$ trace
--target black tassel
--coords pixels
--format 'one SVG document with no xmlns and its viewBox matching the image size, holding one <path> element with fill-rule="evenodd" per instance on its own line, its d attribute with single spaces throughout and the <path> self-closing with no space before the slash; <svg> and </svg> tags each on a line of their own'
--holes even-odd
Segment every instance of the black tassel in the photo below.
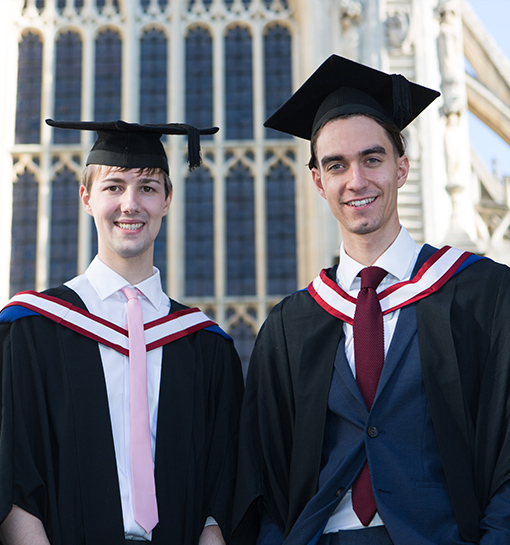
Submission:
<svg viewBox="0 0 510 545">
<path fill-rule="evenodd" d="M 409 82 L 406 78 L 399 74 L 393 74 L 391 75 L 393 87 L 393 118 L 400 129 L 406 126 L 412 116 L 412 109 L 411 90 Z"/>
<path fill-rule="evenodd" d="M 200 131 L 196 127 L 189 125 L 184 125 L 188 133 L 188 160 L 189 168 L 191 171 L 197 168 L 201 165 L 202 161 L 200 150 Z"/>
</svg>

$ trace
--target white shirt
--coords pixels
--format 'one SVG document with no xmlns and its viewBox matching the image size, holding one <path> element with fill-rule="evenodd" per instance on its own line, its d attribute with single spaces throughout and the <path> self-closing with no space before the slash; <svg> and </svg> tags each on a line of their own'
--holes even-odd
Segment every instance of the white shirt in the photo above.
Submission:
<svg viewBox="0 0 510 545">
<path fill-rule="evenodd" d="M 422 247 L 415 243 L 405 228 L 401 227 L 399 234 L 393 244 L 377 260 L 374 265 L 385 269 L 388 273 L 377 289 L 378 293 L 397 282 L 409 280 Z M 357 297 L 361 284 L 361 279 L 357 276 L 365 266 L 357 262 L 347 255 L 342 244 L 340 251 L 340 261 L 337 270 L 337 284 L 353 297 Z M 329 533 L 344 530 L 360 529 L 364 528 L 353 509 L 351 491 L 350 489 L 340 503 L 330 518 L 323 533 Z M 387 354 L 401 310 L 397 310 L 384 316 L 385 355 Z M 352 326 L 344 322 L 343 328 L 345 337 L 345 352 L 350 367 L 355 378 L 353 330 Z M 385 524 L 377 513 L 369 526 L 375 526 Z"/>
<path fill-rule="evenodd" d="M 134 520 L 130 455 L 129 367 L 129 358 L 111 348 L 99 344 L 99 348 L 105 376 L 120 490 L 125 533 L 127 537 L 151 540 L 151 534 L 147 534 Z M 127 298 L 118 290 L 131 284 L 107 266 L 96 256 L 84 274 L 69 281 L 65 284 L 77 293 L 85 304 L 89 312 L 122 327 L 126 327 L 127 321 L 126 309 Z M 154 267 L 152 276 L 135 286 L 144 295 L 139 297 L 143 311 L 144 323 L 166 316 L 170 310 L 170 300 L 162 290 L 159 270 Z M 148 394 L 153 460 L 154 460 L 162 357 L 162 346 L 147 353 Z"/>
</svg>

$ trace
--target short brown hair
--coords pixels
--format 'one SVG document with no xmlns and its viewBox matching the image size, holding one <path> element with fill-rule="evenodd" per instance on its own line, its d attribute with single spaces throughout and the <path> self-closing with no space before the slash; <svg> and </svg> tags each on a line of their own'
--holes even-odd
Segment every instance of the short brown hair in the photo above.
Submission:
<svg viewBox="0 0 510 545">
<path fill-rule="evenodd" d="M 395 153 L 400 157 L 405 154 L 405 149 L 407 144 L 406 140 L 397 126 L 382 120 L 374 116 L 367 114 L 359 114 L 345 114 L 327 120 L 315 133 L 312 138 L 310 143 L 311 155 L 308 165 L 309 169 L 318 168 L 317 164 L 316 145 L 319 133 L 324 126 L 331 121 L 338 119 L 344 119 L 359 116 L 369 117 L 378 123 L 384 130 L 392 143 Z"/>
<path fill-rule="evenodd" d="M 90 195 L 90 193 L 94 179 L 96 178 L 103 167 L 115 169 L 116 170 L 122 172 L 129 170 L 136 170 L 138 175 L 145 174 L 149 176 L 158 173 L 162 175 L 164 184 L 165 194 L 165 198 L 169 197 L 172 191 L 172 184 L 169 175 L 162 169 L 158 167 L 148 167 L 135 169 L 123 167 L 108 167 L 105 165 L 89 164 L 83 171 L 81 179 L 81 183 Z"/>
</svg>

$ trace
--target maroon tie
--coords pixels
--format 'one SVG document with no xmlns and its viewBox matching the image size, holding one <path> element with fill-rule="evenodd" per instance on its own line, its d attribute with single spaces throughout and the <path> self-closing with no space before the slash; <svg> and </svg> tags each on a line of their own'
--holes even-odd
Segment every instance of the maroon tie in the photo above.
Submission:
<svg viewBox="0 0 510 545">
<path fill-rule="evenodd" d="M 382 280 L 387 274 L 385 270 L 378 267 L 368 267 L 361 270 L 361 289 L 358 295 L 353 324 L 354 348 L 356 375 L 356 381 L 368 410 L 372 407 L 384 361 L 384 335 L 383 318 L 379 301 L 377 296 L 376 289 Z M 377 509 L 371 483 L 368 463 L 367 461 L 352 488 L 352 496 L 353 508 L 359 519 L 364 526 L 368 526 L 376 513 Z"/>
</svg>

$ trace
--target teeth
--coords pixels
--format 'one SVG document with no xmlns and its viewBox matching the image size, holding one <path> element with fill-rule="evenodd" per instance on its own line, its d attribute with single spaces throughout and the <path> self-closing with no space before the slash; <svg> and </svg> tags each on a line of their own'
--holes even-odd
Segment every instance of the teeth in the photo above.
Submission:
<svg viewBox="0 0 510 545">
<path fill-rule="evenodd" d="M 130 230 L 136 230 L 142 227 L 143 225 L 143 223 L 125 223 L 117 222 L 117 224 L 121 229 Z"/>
<path fill-rule="evenodd" d="M 375 196 L 374 198 L 368 198 L 360 200 L 352 201 L 348 203 L 346 203 L 350 206 L 355 207 L 359 207 L 364 206 L 374 201 L 375 200 Z"/>
</svg>

